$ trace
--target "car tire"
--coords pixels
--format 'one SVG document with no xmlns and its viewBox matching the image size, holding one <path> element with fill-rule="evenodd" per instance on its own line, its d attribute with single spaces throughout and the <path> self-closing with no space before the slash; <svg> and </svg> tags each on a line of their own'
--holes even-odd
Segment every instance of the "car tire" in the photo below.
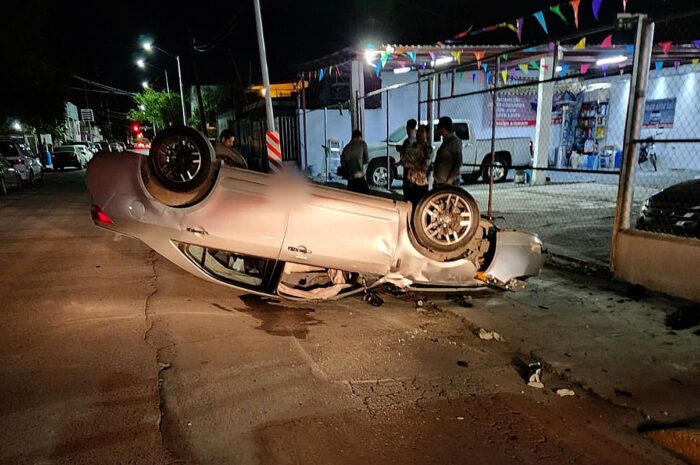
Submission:
<svg viewBox="0 0 700 465">
<path fill-rule="evenodd" d="M 494 170 L 495 174 L 494 179 L 494 183 L 499 183 L 504 182 L 507 178 L 509 167 L 507 159 L 503 155 L 496 153 L 494 160 Z M 487 155 L 482 162 L 481 176 L 488 183 L 490 176 L 490 155 Z"/>
<path fill-rule="evenodd" d="M 175 207 L 185 207 L 195 204 L 209 192 L 214 182 L 216 171 L 214 150 L 207 137 L 193 128 L 181 126 L 174 126 L 161 131 L 153 142 L 148 156 L 141 157 L 141 174 L 144 185 L 150 194 L 158 201 L 168 206 Z"/>
<path fill-rule="evenodd" d="M 8 194 L 8 191 L 5 179 L 4 178 L 0 178 L 0 196 L 4 196 Z"/>
<path fill-rule="evenodd" d="M 366 178 L 369 185 L 379 187 L 384 187 L 388 188 L 387 183 L 387 176 L 388 172 L 387 167 L 386 157 L 373 159 L 369 164 L 366 175 Z M 391 181 L 395 180 L 397 177 L 396 169 L 392 167 L 391 172 Z"/>
<path fill-rule="evenodd" d="M 430 258 L 442 261 L 450 261 L 462 258 L 469 252 L 469 245 L 471 240 L 477 232 L 480 220 L 480 215 L 477 203 L 473 197 L 462 189 L 452 186 L 441 186 L 430 192 L 419 202 L 413 215 L 411 221 L 412 230 L 416 240 L 420 246 L 419 251 Z"/>
</svg>

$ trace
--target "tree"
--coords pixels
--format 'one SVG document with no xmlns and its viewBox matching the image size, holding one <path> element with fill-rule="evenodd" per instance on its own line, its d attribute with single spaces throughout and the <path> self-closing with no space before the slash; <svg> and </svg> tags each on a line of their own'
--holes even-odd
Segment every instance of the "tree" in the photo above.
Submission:
<svg viewBox="0 0 700 465">
<path fill-rule="evenodd" d="M 161 127 L 169 126 L 180 122 L 182 117 L 181 110 L 180 95 L 175 93 L 161 92 L 151 89 L 146 89 L 145 91 L 135 94 L 134 98 L 139 108 L 130 110 L 127 116 L 131 120 L 140 122 L 147 121 L 155 124 Z"/>
</svg>

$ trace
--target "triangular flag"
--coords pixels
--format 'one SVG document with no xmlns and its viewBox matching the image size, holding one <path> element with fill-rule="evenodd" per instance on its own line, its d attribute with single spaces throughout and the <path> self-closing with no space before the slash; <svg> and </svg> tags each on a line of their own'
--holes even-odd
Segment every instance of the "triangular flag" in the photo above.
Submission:
<svg viewBox="0 0 700 465">
<path fill-rule="evenodd" d="M 486 74 L 485 72 L 485 79 L 487 83 L 490 83 L 491 76 L 491 72 L 487 72 Z"/>
<path fill-rule="evenodd" d="M 700 48 L 700 40 L 694 40 L 693 43 L 697 48 Z"/>
<path fill-rule="evenodd" d="M 626 52 L 628 56 L 632 56 L 634 54 L 634 50 L 635 48 L 633 44 L 629 44 L 627 45 L 626 46 Z"/>
<path fill-rule="evenodd" d="M 501 71 L 501 75 L 504 85 L 508 84 L 507 83 L 508 73 L 507 69 Z"/>
<path fill-rule="evenodd" d="M 561 75 L 565 75 L 568 71 L 570 67 L 570 65 L 565 64 L 561 64 L 563 65 L 560 65 L 561 69 L 560 73 Z"/>
<path fill-rule="evenodd" d="M 582 64 L 580 68 L 581 74 L 586 74 L 590 67 L 590 65 L 588 64 Z"/>
<path fill-rule="evenodd" d="M 529 62 L 529 66 L 534 69 L 537 70 L 541 69 L 540 68 L 536 61 L 533 60 Z"/>
<path fill-rule="evenodd" d="M 411 60 L 414 64 L 416 61 L 416 52 L 408 51 L 410 52 L 406 52 L 406 54 Z"/>
<path fill-rule="evenodd" d="M 628 0 L 622 0 L 623 6 L 623 12 L 626 12 L 626 8 L 627 6 Z"/>
<path fill-rule="evenodd" d="M 599 21 L 599 17 L 600 9 L 602 4 L 602 0 L 593 0 L 592 3 L 593 14 L 596 21 Z"/>
<path fill-rule="evenodd" d="M 656 71 L 661 71 L 663 67 L 663 61 L 656 61 L 655 63 L 655 67 Z"/>
<path fill-rule="evenodd" d="M 431 52 L 429 52 L 429 56 L 431 57 L 431 61 L 435 61 L 436 57 L 435 53 Z"/>
<path fill-rule="evenodd" d="M 601 65 L 601 69 L 604 71 L 604 76 L 608 75 L 605 73 L 605 71 L 606 73 L 609 67 L 609 65 L 605 64 L 603 65 Z"/>
<path fill-rule="evenodd" d="M 519 65 L 520 69 L 525 73 L 527 73 L 529 71 L 529 67 L 527 63 L 524 63 Z"/>
<path fill-rule="evenodd" d="M 586 38 L 584 37 L 574 46 L 574 50 L 585 49 L 586 45 Z"/>
<path fill-rule="evenodd" d="M 606 37 L 600 45 L 600 48 L 611 48 L 612 46 L 612 34 Z"/>
<path fill-rule="evenodd" d="M 517 72 L 516 68 L 510 68 L 510 73 L 511 77 L 516 78 L 517 76 Z"/>
<path fill-rule="evenodd" d="M 555 50 L 556 46 L 555 42 L 549 42 L 548 45 L 548 50 L 552 52 Z"/>
<path fill-rule="evenodd" d="M 517 34 L 518 33 L 518 29 L 516 25 L 515 24 L 507 23 L 506 26 L 507 27 L 511 30 Z"/>
<path fill-rule="evenodd" d="M 454 51 L 450 54 L 454 57 L 458 64 L 461 64 L 461 57 L 462 51 Z"/>
<path fill-rule="evenodd" d="M 325 71 L 324 69 L 320 69 L 319 72 L 319 81 L 322 81 L 325 75 Z"/>
<path fill-rule="evenodd" d="M 568 22 L 566 17 L 561 11 L 561 7 L 560 5 L 550 6 L 550 11 L 560 17 L 563 22 L 568 25 Z"/>
<path fill-rule="evenodd" d="M 522 42 L 522 38 L 523 24 L 524 19 L 522 18 L 518 18 L 516 21 L 517 30 L 517 34 L 519 42 Z"/>
<path fill-rule="evenodd" d="M 533 15 L 537 20 L 542 28 L 547 35 L 548 31 L 543 12 L 541 11 L 540 11 L 533 14 Z"/>
<path fill-rule="evenodd" d="M 509 57 L 509 54 L 507 53 L 505 53 L 500 56 L 504 59 L 503 60 L 507 61 Z"/>
<path fill-rule="evenodd" d="M 487 72 L 488 66 L 488 64 L 484 63 L 481 67 L 483 68 L 484 72 Z"/>
<path fill-rule="evenodd" d="M 681 62 L 679 61 L 674 61 L 674 67 L 677 71 L 678 70 L 681 64 Z"/>
<path fill-rule="evenodd" d="M 375 73 L 377 77 L 379 77 L 381 71 L 382 65 L 380 60 L 377 60 L 375 64 Z"/>
<path fill-rule="evenodd" d="M 573 10 L 574 14 L 574 20 L 576 28 L 578 29 L 579 25 L 579 10 L 580 0 L 570 0 L 569 3 L 571 6 Z"/>
<path fill-rule="evenodd" d="M 699 59 L 696 58 L 691 60 L 692 67 L 694 68 L 700 63 L 700 59 Z"/>
<path fill-rule="evenodd" d="M 385 51 L 381 53 L 380 61 L 382 68 L 384 67 L 389 57 L 389 52 Z"/>
<path fill-rule="evenodd" d="M 670 41 L 666 42 L 662 42 L 658 44 L 662 49 L 664 53 L 664 54 L 668 54 L 672 46 L 672 42 Z"/>
<path fill-rule="evenodd" d="M 474 84 L 476 79 L 476 73 L 472 73 L 472 84 Z"/>
<path fill-rule="evenodd" d="M 477 67 L 480 68 L 481 66 L 481 61 L 485 55 L 485 52 L 483 51 L 474 51 L 473 54 L 477 62 Z"/>
</svg>

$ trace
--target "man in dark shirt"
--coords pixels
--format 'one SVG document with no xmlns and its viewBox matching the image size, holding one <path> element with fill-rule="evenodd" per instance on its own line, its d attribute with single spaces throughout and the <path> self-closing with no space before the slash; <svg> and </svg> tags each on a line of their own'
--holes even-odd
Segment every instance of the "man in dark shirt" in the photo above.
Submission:
<svg viewBox="0 0 700 465">
<path fill-rule="evenodd" d="M 248 168 L 245 158 L 233 148 L 235 140 L 233 132 L 228 129 L 224 129 L 219 136 L 219 142 L 215 147 L 215 154 L 217 159 L 222 159 L 227 165 L 239 168 L 246 169 Z"/>
<path fill-rule="evenodd" d="M 369 194 L 369 188 L 365 176 L 364 167 L 368 162 L 368 148 L 362 137 L 362 133 L 358 130 L 353 130 L 351 141 L 345 146 L 342 152 L 340 161 L 345 177 L 348 181 L 347 190 L 355 192 Z"/>
<path fill-rule="evenodd" d="M 436 185 L 449 185 L 454 184 L 459 177 L 463 159 L 462 150 L 462 142 L 454 132 L 452 119 L 446 116 L 440 118 L 437 127 L 439 133 L 443 138 L 442 143 L 437 152 L 434 164 L 434 177 Z"/>
</svg>

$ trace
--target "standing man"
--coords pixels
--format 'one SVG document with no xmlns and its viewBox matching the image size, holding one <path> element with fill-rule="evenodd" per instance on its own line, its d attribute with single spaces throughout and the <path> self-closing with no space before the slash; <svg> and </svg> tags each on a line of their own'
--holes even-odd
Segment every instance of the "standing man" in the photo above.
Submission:
<svg viewBox="0 0 700 465">
<path fill-rule="evenodd" d="M 452 185 L 460 176 L 460 170 L 463 158 L 462 151 L 462 143 L 458 136 L 454 132 L 452 119 L 446 116 L 440 118 L 437 127 L 439 133 L 443 138 L 442 143 L 437 152 L 434 164 L 434 177 L 436 185 Z"/>
<path fill-rule="evenodd" d="M 248 168 L 245 158 L 233 148 L 235 137 L 233 133 L 230 129 L 225 129 L 220 133 L 219 142 L 215 147 L 215 154 L 217 159 L 222 159 L 227 165 L 239 168 L 246 169 Z"/>
<path fill-rule="evenodd" d="M 370 194 L 369 188 L 365 176 L 364 165 L 368 164 L 368 148 L 363 139 L 361 131 L 355 129 L 352 133 L 351 141 L 345 146 L 342 152 L 340 161 L 345 177 L 348 181 L 348 191 L 366 194 Z"/>
</svg>

